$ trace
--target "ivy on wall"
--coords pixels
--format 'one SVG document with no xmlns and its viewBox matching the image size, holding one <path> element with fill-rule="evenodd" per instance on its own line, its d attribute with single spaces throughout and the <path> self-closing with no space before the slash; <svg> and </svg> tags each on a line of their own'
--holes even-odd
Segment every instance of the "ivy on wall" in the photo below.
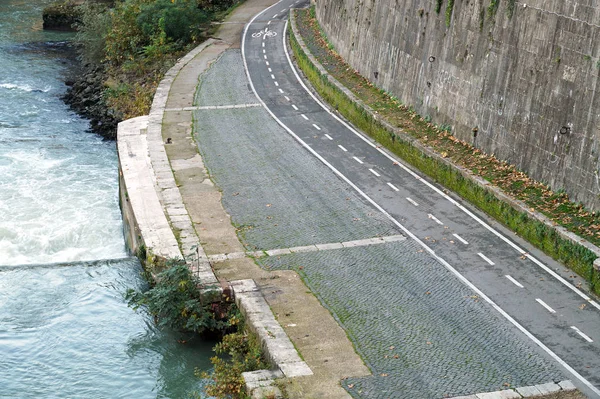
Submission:
<svg viewBox="0 0 600 399">
<path fill-rule="evenodd" d="M 448 27 L 450 27 L 451 19 L 453 11 L 454 4 L 454 0 L 449 0 L 447 5 L 445 13 L 446 25 Z"/>
<path fill-rule="evenodd" d="M 500 0 L 491 0 L 491 2 L 489 6 L 488 7 L 488 18 L 491 19 L 495 16 L 499 6 Z"/>
</svg>

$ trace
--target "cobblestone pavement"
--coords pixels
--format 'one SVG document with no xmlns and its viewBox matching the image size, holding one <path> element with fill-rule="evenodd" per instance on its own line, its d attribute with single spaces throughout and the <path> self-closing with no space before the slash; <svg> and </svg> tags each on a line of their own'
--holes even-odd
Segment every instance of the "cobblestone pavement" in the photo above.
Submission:
<svg viewBox="0 0 600 399">
<path fill-rule="evenodd" d="M 438 263 L 424 253 L 414 241 L 408 240 L 388 244 L 259 258 L 261 266 L 270 269 L 292 269 L 301 274 L 309 287 L 338 319 L 373 373 L 371 377 L 345 379 L 342 383 L 353 396 L 363 398 L 440 398 L 535 384 L 564 379 L 562 373 L 517 332 Z M 194 112 L 194 129 L 204 161 L 215 182 L 223 191 L 223 203 L 247 248 L 265 250 L 399 234 L 395 227 L 300 147 L 260 108 L 200 110 Z M 238 51 L 229 50 L 204 76 L 210 80 L 201 84 L 196 105 L 231 105 L 255 102 L 245 84 L 241 58 Z"/>
<path fill-rule="evenodd" d="M 532 346 L 517 334 L 517 332 L 439 264 L 424 253 L 414 241 L 409 240 L 373 247 L 354 248 L 262 258 L 260 262 L 267 268 L 296 270 L 327 307 L 337 316 L 348 332 L 357 349 L 373 372 L 373 377 L 346 379 L 343 383 L 354 396 L 369 398 L 438 398 L 517 387 L 561 379 L 561 373 L 552 365 L 537 354 Z"/>
</svg>

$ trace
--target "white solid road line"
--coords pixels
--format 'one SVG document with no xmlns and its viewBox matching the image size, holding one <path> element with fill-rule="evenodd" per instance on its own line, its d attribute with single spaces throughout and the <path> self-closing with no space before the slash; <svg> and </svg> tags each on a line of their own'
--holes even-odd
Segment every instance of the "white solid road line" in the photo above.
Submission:
<svg viewBox="0 0 600 399">
<path fill-rule="evenodd" d="M 245 46 L 248 29 L 257 17 L 272 7 L 272 6 L 256 14 L 244 29 L 241 48 L 244 67 L 252 90 L 259 101 L 276 122 L 296 140 L 309 152 L 330 169 L 335 174 L 349 185 L 360 195 L 377 209 L 408 236 L 420 245 L 426 251 L 462 282 L 477 294 L 512 324 L 549 355 L 570 373 L 600 397 L 600 390 L 592 384 L 512 317 L 465 277 L 410 231 L 365 193 L 357 186 L 313 149 L 297 135 L 275 115 L 258 94 L 251 78 L 245 54 Z M 287 47 L 285 35 L 284 34 L 282 40 L 287 60 L 298 81 L 313 98 L 318 103 L 339 121 L 349 128 L 349 126 L 330 111 L 314 96 L 302 81 L 291 60 Z M 288 21 L 284 25 L 283 32 L 287 31 Z M 382 151 L 381 152 L 393 160 L 391 156 Z M 352 129 L 350 130 L 362 137 L 359 133 Z M 373 147 L 377 148 L 372 142 Z"/>
<path fill-rule="evenodd" d="M 380 177 L 380 174 L 374 170 L 373 169 L 369 169 L 369 171 L 375 175 L 375 176 Z"/>
<path fill-rule="evenodd" d="M 443 225 L 443 222 L 442 222 L 437 218 L 433 215 L 432 214 L 428 214 L 428 218 L 434 220 L 437 224 L 442 225 Z"/>
<path fill-rule="evenodd" d="M 415 206 L 419 206 L 419 204 L 415 201 L 412 199 L 408 197 L 406 197 L 407 202 L 408 201 Z"/>
<path fill-rule="evenodd" d="M 575 326 L 571 326 L 571 329 L 575 330 L 577 333 L 578 334 L 586 340 L 587 342 L 592 343 L 593 343 L 593 341 L 590 337 L 585 334 Z"/>
<path fill-rule="evenodd" d="M 317 130 L 321 130 L 321 129 L 318 125 L 314 124 L 312 124 L 314 128 L 315 127 Z"/>
<path fill-rule="evenodd" d="M 394 191 L 398 192 L 400 190 L 391 183 L 389 182 L 386 184 L 394 190 Z"/>
<path fill-rule="evenodd" d="M 297 80 L 307 93 L 318 104 L 335 119 L 367 144 L 375 149 L 415 178 L 422 182 L 441 196 L 449 201 L 474 220 L 516 250 L 520 255 L 524 255 L 555 278 L 600 311 L 600 304 L 587 295 L 540 261 L 536 259 L 489 225 L 461 204 L 435 186 L 419 176 L 419 175 L 383 149 L 339 117 L 319 100 L 311 91 L 302 80 L 291 60 L 287 46 L 284 38 L 284 49 L 288 63 L 295 75 Z M 287 20 L 285 26 L 287 30 Z"/>
<path fill-rule="evenodd" d="M 536 298 L 536 301 L 545 308 L 551 313 L 556 313 L 556 311 L 548 305 L 542 300 L 540 298 Z"/>
<path fill-rule="evenodd" d="M 463 238 L 457 234 L 454 234 L 452 235 L 464 244 L 467 245 L 469 244 L 468 241 L 467 241 Z"/>
<path fill-rule="evenodd" d="M 525 287 L 511 276 L 509 275 L 505 275 L 506 278 L 514 284 L 520 288 L 524 288 Z"/>
<path fill-rule="evenodd" d="M 495 265 L 496 264 L 482 253 L 478 253 L 478 255 L 488 263 L 491 265 Z"/>
<path fill-rule="evenodd" d="M 363 164 L 364 162 L 355 156 L 352 158 L 360 164 Z"/>
</svg>

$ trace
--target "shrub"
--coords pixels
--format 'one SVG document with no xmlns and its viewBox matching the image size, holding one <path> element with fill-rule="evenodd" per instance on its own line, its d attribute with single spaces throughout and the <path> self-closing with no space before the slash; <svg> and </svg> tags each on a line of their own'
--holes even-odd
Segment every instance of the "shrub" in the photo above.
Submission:
<svg viewBox="0 0 600 399">
<path fill-rule="evenodd" d="M 207 384 L 205 390 L 208 395 L 220 398 L 242 398 L 244 394 L 244 381 L 242 377 L 243 372 L 251 371 L 268 368 L 262 356 L 261 349 L 255 337 L 241 330 L 225 336 L 222 341 L 215 346 L 214 349 L 218 356 L 211 358 L 214 368 L 213 373 L 200 372 L 196 371 L 196 375 L 202 378 L 211 380 L 211 383 Z"/>
<path fill-rule="evenodd" d="M 81 53 L 80 54 L 84 62 L 97 64 L 103 61 L 105 54 L 106 37 L 110 28 L 110 16 L 106 5 L 92 2 L 84 2 L 79 8 L 79 12 L 80 22 L 76 24 L 77 32 L 75 40 L 80 46 Z"/>
<path fill-rule="evenodd" d="M 207 22 L 209 18 L 206 12 L 199 9 L 195 2 L 184 0 L 158 0 L 151 3 L 142 5 L 140 12 L 136 19 L 137 24 L 144 35 L 150 38 L 163 36 L 166 41 L 175 42 L 182 45 L 194 40 L 197 36 L 200 30 L 201 25 Z"/>
<path fill-rule="evenodd" d="M 200 333 L 211 331 L 225 331 L 237 322 L 238 316 L 230 317 L 229 313 L 216 301 L 220 300 L 217 294 L 210 295 L 201 293 L 199 289 L 199 282 L 192 274 L 183 260 L 169 260 L 164 271 L 158 274 L 156 284 L 150 289 L 144 292 L 128 290 L 126 296 L 130 306 L 136 309 L 143 305 L 154 316 L 159 326 L 181 331 Z"/>
</svg>

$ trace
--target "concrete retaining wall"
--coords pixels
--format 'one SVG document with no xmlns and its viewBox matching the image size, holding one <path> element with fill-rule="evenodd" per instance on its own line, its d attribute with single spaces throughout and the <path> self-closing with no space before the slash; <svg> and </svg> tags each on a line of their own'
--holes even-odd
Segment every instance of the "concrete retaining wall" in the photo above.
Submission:
<svg viewBox="0 0 600 399">
<path fill-rule="evenodd" d="M 583 202 L 593 209 L 600 209 L 599 145 L 600 127 L 600 97 L 598 93 L 600 66 L 600 6 L 585 0 L 536 0 L 517 2 L 510 18 L 508 8 L 510 0 L 498 0 L 499 7 L 494 15 L 489 12 L 490 0 L 455 0 L 448 27 L 445 16 L 449 0 L 443 0 L 440 13 L 435 12 L 435 0 L 318 0 L 316 4 L 317 17 L 333 46 L 353 67 L 379 87 L 390 92 L 423 116 L 430 115 L 437 124 L 449 124 L 457 137 L 514 164 L 538 180 L 549 183 L 554 190 L 564 188 L 574 200 Z M 475 138 L 472 130 L 476 127 L 478 131 Z"/>
</svg>

